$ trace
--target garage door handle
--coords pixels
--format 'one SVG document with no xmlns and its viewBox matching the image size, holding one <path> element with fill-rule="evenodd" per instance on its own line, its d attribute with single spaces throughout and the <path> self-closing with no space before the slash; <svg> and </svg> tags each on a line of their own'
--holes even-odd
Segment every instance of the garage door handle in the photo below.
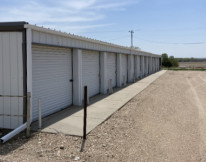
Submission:
<svg viewBox="0 0 206 162">
<path fill-rule="evenodd" d="M 71 79 L 70 82 L 73 82 L 73 79 Z"/>
</svg>

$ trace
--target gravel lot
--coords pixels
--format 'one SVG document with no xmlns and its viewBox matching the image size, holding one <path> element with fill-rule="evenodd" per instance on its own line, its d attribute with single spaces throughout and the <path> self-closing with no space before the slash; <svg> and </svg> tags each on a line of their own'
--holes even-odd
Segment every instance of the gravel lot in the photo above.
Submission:
<svg viewBox="0 0 206 162">
<path fill-rule="evenodd" d="M 60 134 L 33 133 L 30 139 L 25 138 L 24 133 L 7 143 L 0 146 L 0 161 L 99 161 L 177 161 L 206 161 L 206 98 L 206 72 L 174 71 L 168 71 L 156 81 L 152 83 L 149 87 L 139 94 L 108 120 L 99 126 L 90 133 L 84 145 L 81 138 L 67 136 Z"/>
</svg>

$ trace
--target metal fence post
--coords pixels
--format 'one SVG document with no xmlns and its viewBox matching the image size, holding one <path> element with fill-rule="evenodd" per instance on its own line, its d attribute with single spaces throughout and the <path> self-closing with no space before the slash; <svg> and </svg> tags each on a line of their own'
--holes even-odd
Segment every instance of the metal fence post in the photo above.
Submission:
<svg viewBox="0 0 206 162">
<path fill-rule="evenodd" d="M 38 104 L 39 116 L 39 129 L 43 128 L 42 127 L 42 119 L 41 106 L 41 99 L 38 100 Z"/>
<path fill-rule="evenodd" d="M 84 121 L 83 125 L 84 123 L 83 128 L 83 139 L 86 139 L 86 135 L 87 123 L 87 86 L 85 86 L 84 89 L 84 119 L 83 123 Z"/>
</svg>

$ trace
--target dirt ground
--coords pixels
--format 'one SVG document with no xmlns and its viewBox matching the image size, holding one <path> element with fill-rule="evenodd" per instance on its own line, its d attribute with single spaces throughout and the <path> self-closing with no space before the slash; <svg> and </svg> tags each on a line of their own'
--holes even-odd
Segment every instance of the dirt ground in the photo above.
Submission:
<svg viewBox="0 0 206 162">
<path fill-rule="evenodd" d="M 206 62 L 179 62 L 179 67 L 188 68 L 201 68 L 206 69 Z"/>
<path fill-rule="evenodd" d="M 25 139 L 24 133 L 9 142 L 0 146 L 0 161 L 99 161 L 146 161 L 191 162 L 206 161 L 206 72 L 190 71 L 167 71 L 164 75 L 150 85 L 149 87 L 139 94 L 108 120 L 99 126 L 90 133 L 85 143 L 83 143 L 81 138 L 67 136 L 60 134 L 33 133 L 31 139 Z"/>
</svg>

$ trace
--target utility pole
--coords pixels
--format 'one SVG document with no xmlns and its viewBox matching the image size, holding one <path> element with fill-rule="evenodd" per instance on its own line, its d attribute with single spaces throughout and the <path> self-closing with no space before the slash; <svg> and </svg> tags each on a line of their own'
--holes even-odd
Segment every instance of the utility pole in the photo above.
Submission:
<svg viewBox="0 0 206 162">
<path fill-rule="evenodd" d="M 131 48 L 133 48 L 133 35 L 134 31 L 132 30 L 128 31 L 131 33 Z"/>
</svg>

